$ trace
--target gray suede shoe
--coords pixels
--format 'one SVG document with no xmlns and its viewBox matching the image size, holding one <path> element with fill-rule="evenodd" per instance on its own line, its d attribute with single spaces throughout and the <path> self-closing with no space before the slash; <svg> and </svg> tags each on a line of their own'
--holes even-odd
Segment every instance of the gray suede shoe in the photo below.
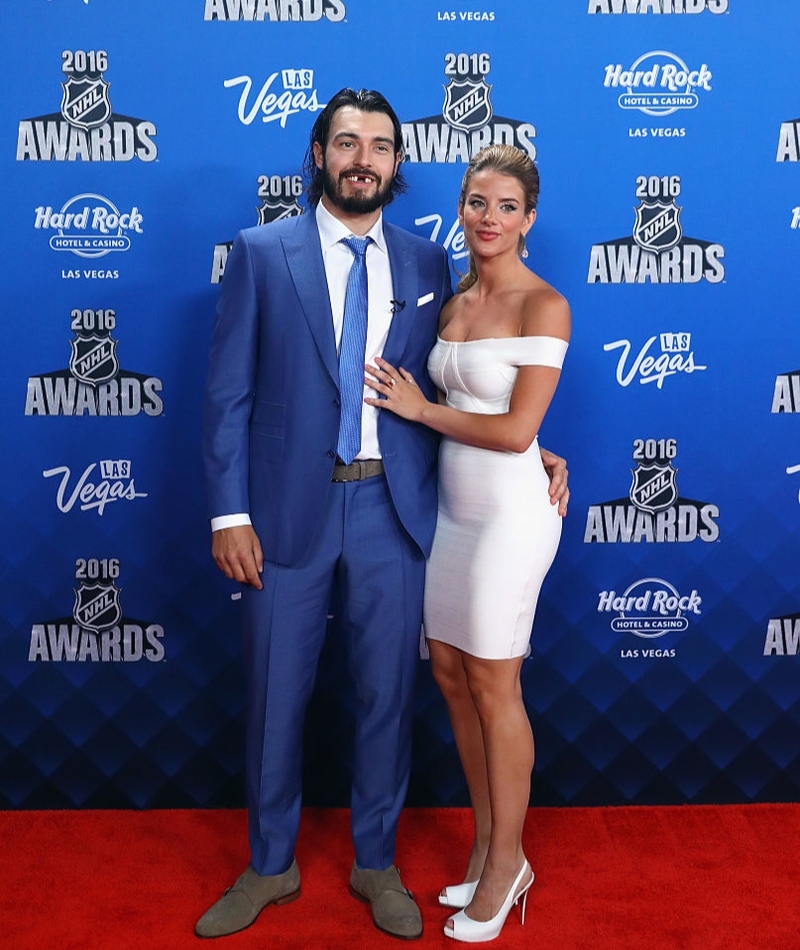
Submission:
<svg viewBox="0 0 800 950">
<path fill-rule="evenodd" d="M 378 929 L 390 935 L 404 939 L 416 939 L 422 936 L 423 930 L 421 915 L 410 891 L 403 887 L 397 868 L 393 866 L 383 871 L 360 869 L 354 863 L 350 880 L 350 893 L 362 902 L 370 904 L 374 923 Z"/>
<path fill-rule="evenodd" d="M 245 929 L 254 922 L 263 908 L 269 904 L 283 905 L 290 902 L 300 896 L 300 876 L 297 862 L 293 861 L 289 869 L 283 874 L 260 876 L 250 866 L 212 907 L 198 921 L 195 928 L 196 936 L 206 938 L 220 937 Z"/>
</svg>

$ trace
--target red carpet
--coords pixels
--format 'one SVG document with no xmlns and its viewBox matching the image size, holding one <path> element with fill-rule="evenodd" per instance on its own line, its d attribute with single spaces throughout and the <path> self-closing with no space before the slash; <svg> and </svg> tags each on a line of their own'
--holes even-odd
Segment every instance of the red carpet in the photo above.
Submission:
<svg viewBox="0 0 800 950">
<path fill-rule="evenodd" d="M 192 935 L 194 921 L 241 871 L 247 862 L 243 811 L 189 811 L 0 812 L 2 893 L 0 897 L 0 946 L 14 950 L 178 950 L 308 948 L 315 950 L 360 950 L 406 946 L 373 929 L 367 907 L 349 897 L 346 886 L 352 859 L 346 810 L 306 810 L 297 855 L 303 877 L 301 899 L 283 907 L 268 907 L 250 929 L 219 941 L 199 941 Z M 527 822 L 526 850 L 536 873 L 524 929 L 514 911 L 495 946 L 515 950 L 780 950 L 800 949 L 800 804 L 775 805 L 532 809 Z M 424 937 L 408 946 L 454 948 L 441 931 L 448 912 L 435 902 L 439 887 L 458 880 L 470 839 L 468 813 L 461 809 L 409 809 L 403 814 L 398 861 L 405 882 L 418 896 L 426 926 Z"/>
</svg>

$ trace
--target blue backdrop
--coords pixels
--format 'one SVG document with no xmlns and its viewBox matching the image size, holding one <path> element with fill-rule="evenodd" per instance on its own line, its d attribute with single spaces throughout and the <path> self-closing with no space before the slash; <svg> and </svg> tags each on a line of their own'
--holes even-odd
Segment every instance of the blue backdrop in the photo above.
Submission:
<svg viewBox="0 0 800 950">
<path fill-rule="evenodd" d="M 455 204 L 466 161 L 492 140 L 515 143 L 536 159 L 543 180 L 539 216 L 529 239 L 529 264 L 570 299 L 574 339 L 541 439 L 569 460 L 572 498 L 560 552 L 546 583 L 522 680 L 538 743 L 533 802 L 563 804 L 796 800 L 800 789 L 797 656 L 800 639 L 800 328 L 796 304 L 800 282 L 800 10 L 794 0 L 494 0 L 376 4 L 361 0 L 29 0 L 1 8 L 8 81 L 0 126 L 5 295 L 0 402 L 4 449 L 1 473 L 0 802 L 4 807 L 242 805 L 242 687 L 236 593 L 211 562 L 200 465 L 200 403 L 215 302 L 230 243 L 239 229 L 303 211 L 299 169 L 314 116 L 344 84 L 378 88 L 403 120 L 410 192 L 387 210 L 389 219 L 448 247 L 455 272 L 466 265 Z M 346 678 L 333 626 L 308 722 L 307 800 L 317 804 L 347 804 L 352 727 Z M 422 659 L 411 803 L 465 804 L 465 789 L 442 702 Z"/>
</svg>

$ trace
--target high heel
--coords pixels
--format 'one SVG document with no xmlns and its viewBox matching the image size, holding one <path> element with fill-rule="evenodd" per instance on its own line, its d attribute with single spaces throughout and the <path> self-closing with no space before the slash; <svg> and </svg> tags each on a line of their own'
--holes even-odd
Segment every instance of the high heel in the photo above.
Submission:
<svg viewBox="0 0 800 950">
<path fill-rule="evenodd" d="M 472 943 L 485 942 L 495 939 L 500 933 L 512 907 L 522 900 L 521 911 L 521 921 L 524 926 L 527 893 L 534 879 L 529 863 L 526 859 L 521 869 L 497 914 L 488 921 L 477 921 L 467 916 L 464 909 L 449 918 L 448 924 L 452 924 L 452 930 L 445 926 L 444 932 L 446 936 L 458 941 Z M 517 894 L 517 890 L 527 872 L 531 872 L 531 879 Z"/>
<path fill-rule="evenodd" d="M 474 881 L 445 887 L 438 897 L 440 905 L 453 908 L 464 908 L 471 902 L 479 881 Z"/>
</svg>

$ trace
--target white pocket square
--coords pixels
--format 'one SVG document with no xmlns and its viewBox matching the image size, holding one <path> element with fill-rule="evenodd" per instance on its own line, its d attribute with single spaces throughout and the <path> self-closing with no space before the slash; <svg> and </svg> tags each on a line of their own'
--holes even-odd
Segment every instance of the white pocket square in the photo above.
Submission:
<svg viewBox="0 0 800 950">
<path fill-rule="evenodd" d="M 434 292 L 430 292 L 419 298 L 417 302 L 417 307 L 423 306 L 425 304 L 433 300 L 434 298 Z"/>
</svg>

